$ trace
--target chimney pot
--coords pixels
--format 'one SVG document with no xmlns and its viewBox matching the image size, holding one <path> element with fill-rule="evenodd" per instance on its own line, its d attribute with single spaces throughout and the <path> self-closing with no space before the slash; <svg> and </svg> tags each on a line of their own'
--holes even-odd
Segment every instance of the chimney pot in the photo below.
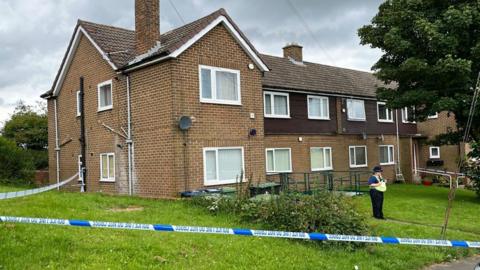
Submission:
<svg viewBox="0 0 480 270">
<path fill-rule="evenodd" d="M 284 47 L 283 48 L 283 53 L 285 58 L 291 58 L 296 61 L 301 62 L 303 62 L 303 47 L 297 43 L 291 42 L 293 43 L 289 43 Z"/>
<path fill-rule="evenodd" d="M 159 0 L 135 0 L 135 42 L 136 50 L 137 54 L 141 54 L 145 53 L 156 45 L 160 40 L 160 20 L 159 16 L 160 12 L 160 5 Z"/>
</svg>

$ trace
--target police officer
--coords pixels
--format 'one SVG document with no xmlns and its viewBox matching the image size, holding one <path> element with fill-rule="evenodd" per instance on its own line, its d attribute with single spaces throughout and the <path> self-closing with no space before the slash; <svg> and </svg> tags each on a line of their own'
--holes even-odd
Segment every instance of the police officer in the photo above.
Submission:
<svg viewBox="0 0 480 270">
<path fill-rule="evenodd" d="M 374 218 L 379 219 L 385 219 L 383 213 L 383 209 L 384 193 L 386 190 L 386 180 L 382 176 L 383 170 L 381 166 L 375 166 L 373 169 L 373 175 L 369 178 L 368 183 L 370 187 L 370 195 L 372 204 L 373 214 Z"/>
</svg>

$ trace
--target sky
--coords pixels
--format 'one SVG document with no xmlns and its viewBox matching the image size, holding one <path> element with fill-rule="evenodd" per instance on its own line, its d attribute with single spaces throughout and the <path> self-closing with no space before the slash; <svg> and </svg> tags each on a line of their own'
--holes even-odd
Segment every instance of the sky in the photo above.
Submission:
<svg viewBox="0 0 480 270">
<path fill-rule="evenodd" d="M 319 63 L 368 71 L 381 55 L 380 51 L 361 45 L 357 33 L 358 28 L 368 23 L 378 10 L 381 0 L 289 0 L 271 0 L 160 0 L 160 24 L 161 32 L 165 32 L 206 15 L 220 8 L 224 8 L 260 53 L 282 56 L 282 46 L 290 42 L 296 42 L 304 47 L 304 60 Z M 78 19 L 127 28 L 134 29 L 134 0 L 0 0 L 0 126 L 10 116 L 19 100 L 34 105 L 39 99 L 40 95 L 50 89 Z"/>
</svg>

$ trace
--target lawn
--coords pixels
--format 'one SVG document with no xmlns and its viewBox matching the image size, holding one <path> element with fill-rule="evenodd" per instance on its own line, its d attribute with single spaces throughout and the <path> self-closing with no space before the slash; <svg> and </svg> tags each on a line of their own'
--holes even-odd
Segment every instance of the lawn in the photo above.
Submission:
<svg viewBox="0 0 480 270">
<path fill-rule="evenodd" d="M 426 265 L 466 255 L 473 250 L 426 247 L 372 245 L 353 251 L 346 251 L 340 247 L 322 246 L 311 242 L 237 236 L 205 235 L 116 230 L 17 224 L 0 224 L 0 269 L 209 269 L 354 269 L 355 264 L 361 269 L 420 269 Z M 212 216 L 203 209 L 196 207 L 185 201 L 170 201 L 110 196 L 99 194 L 64 193 L 54 191 L 26 198 L 0 201 L 0 215 L 39 217 L 185 225 L 236 227 L 257 227 L 250 224 L 241 224 L 236 217 L 227 215 Z M 389 186 L 385 204 L 385 216 L 393 220 L 381 221 L 368 219 L 372 234 L 399 237 L 438 238 L 444 212 L 448 190 L 443 188 L 403 185 Z M 451 230 L 447 235 L 451 239 L 480 240 L 480 224 L 478 220 L 480 203 L 472 192 L 459 190 L 451 218 Z M 370 217 L 369 197 L 363 196 L 354 199 L 360 210 Z M 129 206 L 132 211 L 121 211 Z M 3 192 L 12 188 L 0 188 Z"/>
</svg>

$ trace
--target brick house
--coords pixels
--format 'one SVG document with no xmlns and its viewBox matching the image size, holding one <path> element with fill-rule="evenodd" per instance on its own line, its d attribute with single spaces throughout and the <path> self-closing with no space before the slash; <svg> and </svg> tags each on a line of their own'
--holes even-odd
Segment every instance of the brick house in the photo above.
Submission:
<svg viewBox="0 0 480 270">
<path fill-rule="evenodd" d="M 196 21 L 162 34 L 159 30 L 159 0 L 135 0 L 135 31 L 83 21 L 79 20 L 51 90 L 41 96 L 48 100 L 49 124 L 49 150 L 50 174 L 52 179 L 65 179 L 76 173 L 84 166 L 86 191 L 131 194 L 148 197 L 174 197 L 183 191 L 208 187 L 216 187 L 235 183 L 242 172 L 253 181 L 264 181 L 268 173 L 293 172 L 368 170 L 381 163 L 388 178 L 393 179 L 399 163 L 407 181 L 412 178 L 413 149 L 418 136 L 417 124 L 408 121 L 409 110 L 392 111 L 376 99 L 375 89 L 379 83 L 370 73 L 322 65 L 303 61 L 301 45 L 291 44 L 284 47 L 284 58 L 260 54 L 225 11 L 221 9 Z"/>
</svg>

